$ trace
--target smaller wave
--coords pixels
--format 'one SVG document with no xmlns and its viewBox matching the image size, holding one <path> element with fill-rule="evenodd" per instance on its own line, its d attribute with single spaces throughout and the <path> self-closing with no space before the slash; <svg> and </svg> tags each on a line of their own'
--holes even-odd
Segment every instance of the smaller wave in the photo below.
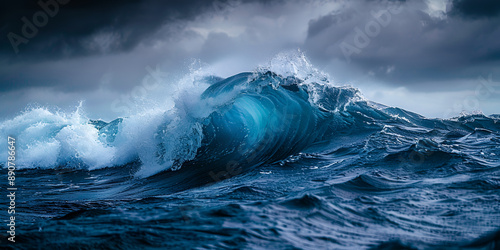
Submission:
<svg viewBox="0 0 500 250">
<path fill-rule="evenodd" d="M 500 230 L 484 235 L 471 243 L 457 242 L 454 244 L 455 246 L 438 246 L 419 244 L 418 245 L 406 244 L 398 240 L 394 240 L 382 243 L 369 249 L 374 250 L 413 250 L 421 249 L 440 250 L 480 250 L 493 250 L 498 249 L 498 246 L 500 246 Z"/>
<path fill-rule="evenodd" d="M 369 174 L 363 174 L 358 176 L 353 179 L 343 183 L 335 184 L 334 187 L 342 189 L 351 192 L 367 193 L 386 192 L 396 192 L 399 190 L 405 190 L 410 187 L 414 183 L 412 182 L 397 180 L 392 179 L 379 173 Z"/>
<path fill-rule="evenodd" d="M 293 198 L 289 200 L 282 202 L 282 205 L 295 209 L 308 209 L 321 208 L 323 202 L 322 202 L 321 198 L 311 194 L 307 194 L 297 198 Z"/>
</svg>

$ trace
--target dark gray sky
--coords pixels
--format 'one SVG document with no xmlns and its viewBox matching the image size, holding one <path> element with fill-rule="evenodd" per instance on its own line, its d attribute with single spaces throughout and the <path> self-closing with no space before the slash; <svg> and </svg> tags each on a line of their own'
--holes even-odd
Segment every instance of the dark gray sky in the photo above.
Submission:
<svg viewBox="0 0 500 250">
<path fill-rule="evenodd" d="M 224 77 L 244 71 L 250 71 L 282 51 L 298 49 L 304 52 L 314 65 L 331 76 L 337 85 L 347 84 L 360 88 L 366 98 L 392 106 L 398 106 L 431 117 L 448 117 L 464 111 L 470 112 L 480 110 L 487 114 L 500 113 L 500 0 L 417 0 L 395 1 L 363 0 L 356 1 L 326 0 L 285 1 L 241 0 L 180 0 L 172 1 L 150 0 L 40 0 L 17 0 L 2 4 L 0 11 L 0 118 L 9 118 L 33 104 L 64 108 L 73 107 L 82 99 L 89 117 L 109 120 L 122 115 L 124 110 L 119 108 L 125 97 L 151 90 L 144 85 L 150 71 L 161 69 L 162 84 L 172 84 L 189 70 L 191 62 L 198 60 L 210 66 L 214 73 Z"/>
</svg>

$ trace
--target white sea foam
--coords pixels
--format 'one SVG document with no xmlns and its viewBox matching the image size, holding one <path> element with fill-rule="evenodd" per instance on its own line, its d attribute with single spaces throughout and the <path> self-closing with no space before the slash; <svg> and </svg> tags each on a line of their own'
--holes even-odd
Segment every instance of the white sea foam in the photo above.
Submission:
<svg viewBox="0 0 500 250">
<path fill-rule="evenodd" d="M 7 142 L 7 136 L 13 136 L 16 140 L 16 163 L 18 168 L 31 168 L 35 167 L 44 168 L 67 165 L 77 166 L 84 165 L 89 166 L 91 169 L 109 166 L 113 164 L 113 158 L 115 154 L 115 149 L 104 144 L 98 138 L 98 130 L 93 126 L 88 123 L 88 119 L 80 113 L 80 108 L 78 108 L 72 113 L 52 112 L 45 108 L 33 108 L 12 119 L 0 123 L 0 140 Z M 7 151 L 3 148 L 0 152 L 0 158 L 4 164 L 7 158 Z"/>
<path fill-rule="evenodd" d="M 154 94 L 163 91 L 169 94 L 162 99 L 150 100 L 141 106 L 136 106 L 131 115 L 124 117 L 118 127 L 113 141 L 109 142 L 106 134 L 100 134 L 98 130 L 81 111 L 81 105 L 73 112 L 52 111 L 43 107 L 30 108 L 14 118 L 0 123 L 0 140 L 7 142 L 7 136 L 16 137 L 16 164 L 19 169 L 26 168 L 52 168 L 61 167 L 84 168 L 89 170 L 122 165 L 138 159 L 142 162 L 143 167 L 137 175 L 148 176 L 170 168 L 179 168 L 184 161 L 193 159 L 197 149 L 201 144 L 202 136 L 200 120 L 211 113 L 209 105 L 201 105 L 201 93 L 209 86 L 200 80 L 207 73 L 201 70 L 193 70 L 176 84 L 175 90 L 165 83 Z M 0 150 L 0 163 L 5 165 L 8 153 L 5 147 Z"/>
</svg>

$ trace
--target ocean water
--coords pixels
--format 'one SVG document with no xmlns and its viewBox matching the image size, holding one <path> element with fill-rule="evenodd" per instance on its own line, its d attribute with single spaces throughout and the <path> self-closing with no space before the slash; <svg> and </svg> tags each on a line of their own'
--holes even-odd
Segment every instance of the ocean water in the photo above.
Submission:
<svg viewBox="0 0 500 250">
<path fill-rule="evenodd" d="M 403 109 L 385 106 L 365 99 L 357 89 L 333 84 L 328 76 L 313 68 L 303 56 L 280 55 L 265 66 L 227 78 L 199 74 L 184 81 L 182 87 L 163 103 L 156 103 L 129 115 L 109 122 L 88 119 L 79 108 L 73 113 L 58 112 L 42 107 L 33 108 L 0 123 L 0 140 L 6 144 L 0 151 L 1 164 L 6 180 L 7 136 L 16 137 L 16 243 L 7 242 L 7 225 L 3 225 L 1 249 L 150 249 L 161 248 L 186 249 L 500 249 L 500 116 L 472 114 L 449 119 L 430 119 Z M 0 215 L 8 224 L 7 199 L 4 195 Z M 1 181 L 2 191 L 7 189 L 7 181 Z"/>
</svg>

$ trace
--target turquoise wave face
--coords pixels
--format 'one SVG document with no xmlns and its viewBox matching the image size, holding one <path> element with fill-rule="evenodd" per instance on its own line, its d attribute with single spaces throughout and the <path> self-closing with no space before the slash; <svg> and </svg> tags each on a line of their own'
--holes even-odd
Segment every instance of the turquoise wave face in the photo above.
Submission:
<svg viewBox="0 0 500 250">
<path fill-rule="evenodd" d="M 237 87 L 245 86 L 245 88 L 238 91 L 230 101 L 211 114 L 204 129 L 204 139 L 201 152 L 209 152 L 206 156 L 202 154 L 198 156 L 202 161 L 212 158 L 220 158 L 231 155 L 231 162 L 244 158 L 247 165 L 279 160 L 298 152 L 313 142 L 321 135 L 327 116 L 311 105 L 307 92 L 295 85 L 289 88 L 273 87 L 272 82 L 275 78 L 271 74 L 252 81 L 251 74 L 241 74 L 230 78 L 213 85 L 203 94 L 204 98 L 214 98 L 232 91 Z"/>
</svg>

